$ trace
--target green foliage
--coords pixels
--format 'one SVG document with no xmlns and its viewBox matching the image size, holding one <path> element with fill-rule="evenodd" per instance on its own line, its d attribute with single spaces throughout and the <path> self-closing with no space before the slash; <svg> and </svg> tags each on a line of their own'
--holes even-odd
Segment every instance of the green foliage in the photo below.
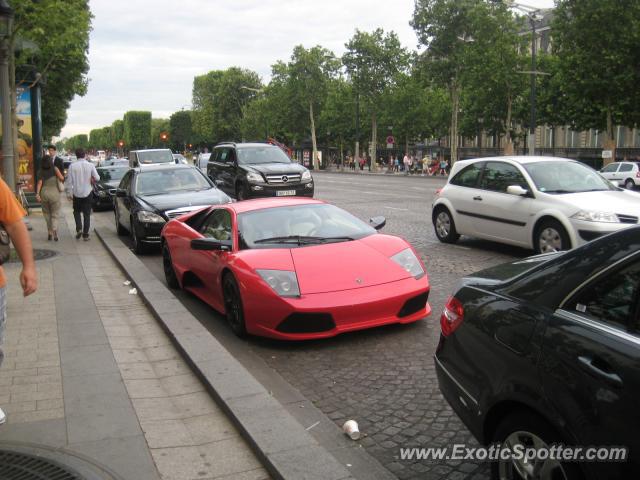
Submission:
<svg viewBox="0 0 640 480">
<path fill-rule="evenodd" d="M 170 143 L 169 133 L 170 121 L 167 119 L 157 119 L 153 118 L 151 121 L 151 146 L 154 148 L 169 148 L 170 146 L 169 141 Z M 163 134 L 167 135 L 167 139 L 163 140 L 160 136 Z"/>
<path fill-rule="evenodd" d="M 71 137 L 66 141 L 65 148 L 69 151 L 73 152 L 75 149 L 80 148 L 87 149 L 89 145 L 89 137 L 85 134 L 80 134 Z"/>
<path fill-rule="evenodd" d="M 557 0 L 554 20 L 552 26 L 554 34 L 554 47 L 559 59 L 558 72 L 561 78 L 562 94 L 566 96 L 566 104 L 569 110 L 571 123 L 577 129 L 597 128 L 608 131 L 608 138 L 613 139 L 613 124 L 632 126 L 640 121 L 640 53 L 640 3 L 636 0 Z"/>
<path fill-rule="evenodd" d="M 120 141 L 124 141 L 124 124 L 123 120 L 115 120 L 112 124 L 110 128 L 110 132 L 111 144 L 116 147 Z"/>
<path fill-rule="evenodd" d="M 88 82 L 86 75 L 89 68 L 88 58 L 89 38 L 92 16 L 89 9 L 88 0 L 50 0 L 28 1 L 23 0 L 10 2 L 15 12 L 14 27 L 9 41 L 16 47 L 15 59 L 16 79 L 19 83 L 23 70 L 22 66 L 27 64 L 35 66 L 36 71 L 42 74 L 46 81 L 42 85 L 42 102 L 43 138 L 49 138 L 58 134 L 66 121 L 66 111 L 75 95 L 85 95 Z M 30 43 L 36 44 L 37 48 L 22 48 Z"/>
<path fill-rule="evenodd" d="M 124 139 L 126 148 L 130 150 L 135 149 L 148 147 L 151 143 L 151 136 L 152 132 L 151 127 L 151 112 L 145 111 L 129 111 L 124 114 L 123 123 Z"/>
<path fill-rule="evenodd" d="M 202 137 L 203 141 L 210 144 L 225 140 L 230 141 L 241 139 L 241 126 L 247 104 L 262 86 L 259 76 L 254 71 L 233 67 L 223 71 L 212 71 L 204 75 L 195 77 L 194 81 L 192 102 L 194 109 L 192 121 L 194 133 Z"/>
<path fill-rule="evenodd" d="M 169 122 L 169 127 L 170 143 L 174 149 L 179 150 L 186 149 L 187 144 L 193 143 L 193 134 L 192 127 L 191 112 L 187 111 L 178 111 L 171 115 Z"/>
</svg>

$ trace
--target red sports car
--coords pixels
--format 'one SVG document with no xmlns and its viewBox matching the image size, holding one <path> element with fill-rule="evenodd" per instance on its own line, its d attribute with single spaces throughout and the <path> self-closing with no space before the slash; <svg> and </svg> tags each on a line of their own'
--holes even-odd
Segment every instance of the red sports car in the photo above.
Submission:
<svg viewBox="0 0 640 480">
<path fill-rule="evenodd" d="M 302 198 L 265 198 L 209 207 L 168 221 L 162 232 L 163 263 L 168 286 L 188 290 L 225 315 L 233 331 L 241 336 L 247 333 L 281 339 L 297 340 L 330 337 L 344 332 L 394 323 L 411 323 L 424 317 L 432 311 L 427 301 L 430 287 L 425 267 L 412 247 L 403 238 L 377 233 L 385 222 L 384 217 L 376 217 L 367 224 L 338 207 L 317 200 Z"/>
</svg>

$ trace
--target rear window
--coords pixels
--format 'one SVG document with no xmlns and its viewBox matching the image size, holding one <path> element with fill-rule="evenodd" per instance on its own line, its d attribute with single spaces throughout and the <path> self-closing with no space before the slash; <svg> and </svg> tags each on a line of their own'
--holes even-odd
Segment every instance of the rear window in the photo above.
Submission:
<svg viewBox="0 0 640 480">
<path fill-rule="evenodd" d="M 450 182 L 451 184 L 459 186 L 468 187 L 476 187 L 484 162 L 478 162 L 467 166 L 460 171 Z"/>
<path fill-rule="evenodd" d="M 137 152 L 138 160 L 140 164 L 167 163 L 174 163 L 173 155 L 170 150 L 159 150 L 157 151 L 143 151 Z"/>
</svg>

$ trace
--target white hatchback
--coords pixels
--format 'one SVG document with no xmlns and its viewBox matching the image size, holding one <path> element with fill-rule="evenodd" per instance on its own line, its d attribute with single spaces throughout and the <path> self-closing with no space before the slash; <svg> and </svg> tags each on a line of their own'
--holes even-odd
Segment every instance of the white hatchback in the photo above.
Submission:
<svg viewBox="0 0 640 480">
<path fill-rule="evenodd" d="M 632 189 L 640 184 L 640 165 L 635 162 L 623 161 L 625 162 L 614 162 L 609 164 L 600 170 L 601 175 L 608 180 L 612 181 L 616 181 L 621 185 L 628 189 Z"/>
<path fill-rule="evenodd" d="M 432 220 L 436 235 L 441 242 L 455 243 L 461 234 L 533 249 L 540 253 L 570 249 L 603 235 L 637 224 L 640 217 L 640 194 L 617 187 L 602 177 L 593 169 L 577 161 L 554 157 L 509 156 L 458 161 L 454 165 L 446 185 L 437 192 L 433 203 Z"/>
</svg>

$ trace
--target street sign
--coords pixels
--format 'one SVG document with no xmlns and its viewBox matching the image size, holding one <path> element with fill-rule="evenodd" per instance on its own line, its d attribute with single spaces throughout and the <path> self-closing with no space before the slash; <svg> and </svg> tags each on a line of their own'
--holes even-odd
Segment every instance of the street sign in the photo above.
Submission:
<svg viewBox="0 0 640 480">
<path fill-rule="evenodd" d="M 394 144 L 395 142 L 395 140 L 393 136 L 391 135 L 389 135 L 386 140 L 386 143 L 389 144 Z"/>
<path fill-rule="evenodd" d="M 612 157 L 612 150 L 603 150 L 601 155 L 603 159 L 611 159 Z"/>
</svg>

